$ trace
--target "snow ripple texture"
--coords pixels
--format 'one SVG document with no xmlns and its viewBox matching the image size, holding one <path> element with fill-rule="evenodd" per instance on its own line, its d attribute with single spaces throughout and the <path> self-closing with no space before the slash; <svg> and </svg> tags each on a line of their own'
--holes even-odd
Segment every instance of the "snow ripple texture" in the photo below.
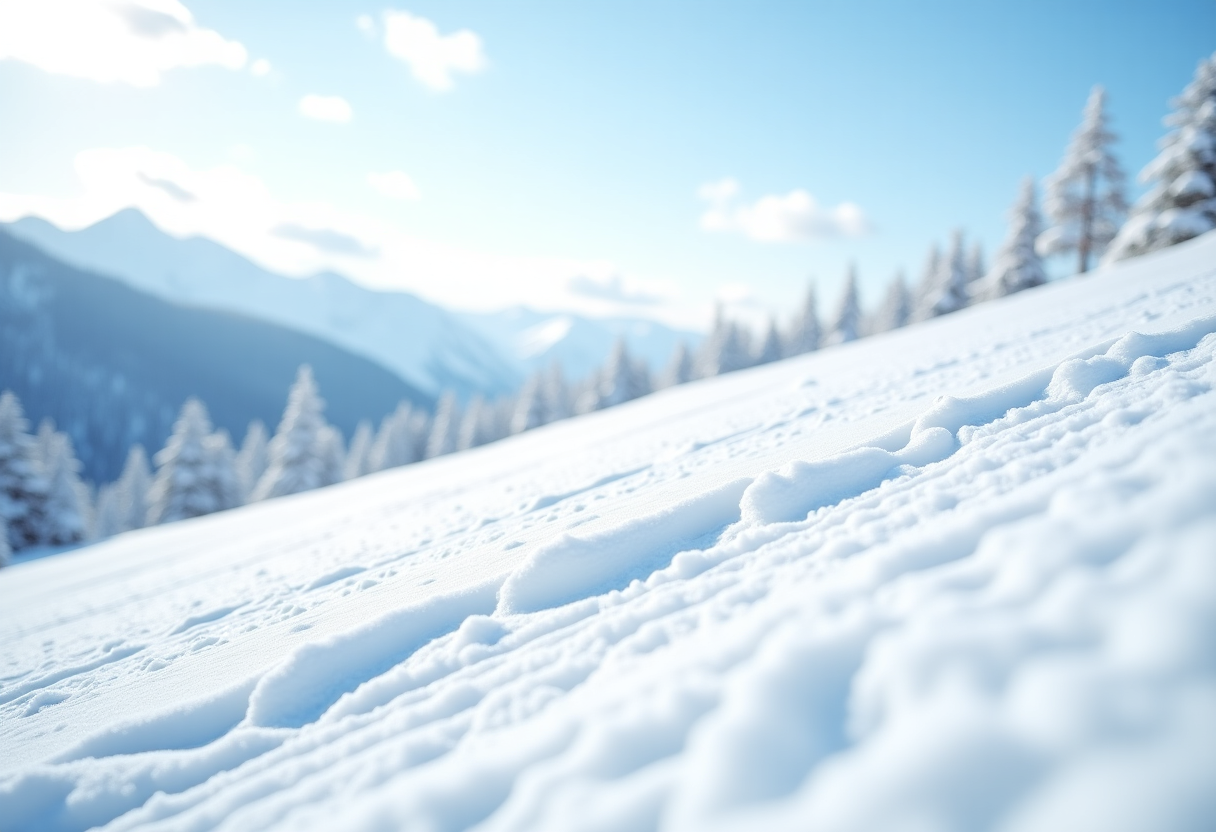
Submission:
<svg viewBox="0 0 1216 832">
<path fill-rule="evenodd" d="M 470 452 L 292 498 L 152 530 L 0 572 L 0 829 L 15 830 L 717 830 L 1206 830 L 1216 813 L 1216 238 L 1202 239 L 1083 278 L 1046 287 L 887 336 L 676 390 Z"/>
</svg>

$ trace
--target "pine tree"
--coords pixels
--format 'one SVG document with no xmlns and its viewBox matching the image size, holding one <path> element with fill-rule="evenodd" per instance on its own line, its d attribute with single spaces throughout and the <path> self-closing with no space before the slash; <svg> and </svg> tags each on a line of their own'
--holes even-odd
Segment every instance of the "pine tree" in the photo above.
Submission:
<svg viewBox="0 0 1216 832">
<path fill-rule="evenodd" d="M 915 287 L 911 310 L 910 321 L 921 321 L 934 317 L 934 300 L 936 296 L 938 278 L 941 267 L 941 254 L 939 246 L 935 243 L 929 251 L 922 269 L 921 276 Z"/>
<path fill-rule="evenodd" d="M 79 479 L 80 464 L 75 456 L 70 437 L 65 433 L 54 430 L 53 426 L 45 421 L 40 429 L 40 440 L 43 469 L 47 484 L 47 494 L 44 521 L 39 540 L 43 545 L 60 546 L 79 542 L 85 538 L 89 509 L 87 493 Z"/>
<path fill-rule="evenodd" d="M 664 388 L 683 384 L 692 380 L 695 376 L 695 370 L 693 356 L 687 344 L 681 340 L 677 345 L 667 367 L 661 375 L 655 387 Z"/>
<path fill-rule="evenodd" d="M 570 391 L 560 364 L 555 360 L 543 378 L 542 385 L 542 393 L 545 405 L 547 423 L 558 421 L 568 418 L 572 415 L 573 411 Z"/>
<path fill-rule="evenodd" d="M 922 307 L 917 319 L 925 319 L 952 313 L 966 306 L 969 300 L 968 289 L 968 276 L 962 230 L 955 230 L 952 235 L 951 249 L 945 257 L 932 257 L 936 265 L 936 272 L 933 276 L 927 289 L 921 296 Z"/>
<path fill-rule="evenodd" d="M 112 490 L 117 526 L 111 534 L 142 528 L 147 521 L 148 509 L 148 492 L 152 487 L 152 472 L 148 466 L 148 457 L 142 445 L 136 444 L 126 453 L 126 462 Z M 97 495 L 98 513 L 101 513 L 101 495 Z"/>
<path fill-rule="evenodd" d="M 1033 177 L 1025 177 L 1018 198 L 1011 210 L 1009 233 L 999 253 L 991 271 L 975 289 L 979 298 L 994 298 L 1007 295 L 1046 283 L 1046 275 L 1036 247 L 1036 241 L 1041 229 L 1041 221 L 1038 209 Z"/>
<path fill-rule="evenodd" d="M 120 518 L 118 504 L 118 482 L 103 484 L 99 489 L 94 517 L 94 536 L 99 539 L 107 538 L 120 533 L 124 531 Z"/>
<path fill-rule="evenodd" d="M 11 562 L 12 551 L 8 541 L 8 531 L 6 523 L 3 516 L 0 516 L 0 567 L 8 566 Z"/>
<path fill-rule="evenodd" d="M 235 459 L 235 468 L 244 501 L 248 501 L 253 490 L 265 472 L 268 462 L 267 452 L 268 438 L 265 426 L 261 420 L 253 420 L 248 426 L 245 437 Z"/>
<path fill-rule="evenodd" d="M 543 390 L 543 380 L 539 372 L 535 372 L 527 379 L 516 398 L 510 425 L 511 434 L 516 434 L 539 427 L 546 423 L 547 415 Z"/>
<path fill-rule="evenodd" d="M 317 454 L 321 461 L 320 487 L 331 485 L 341 482 L 345 479 L 345 469 L 347 457 L 343 436 L 335 427 L 327 424 L 318 431 L 317 442 Z"/>
<path fill-rule="evenodd" d="M 457 436 L 460 418 L 459 407 L 454 393 L 447 391 L 440 396 L 427 442 L 425 455 L 428 459 L 452 453 L 457 449 Z"/>
<path fill-rule="evenodd" d="M 222 511 L 242 505 L 246 500 L 235 465 L 236 455 L 229 435 L 226 430 L 219 430 L 205 437 L 203 444 L 205 467 L 203 471 L 203 481 L 213 495 L 214 507 L 213 511 Z"/>
<path fill-rule="evenodd" d="M 351 480 L 362 476 L 370 472 L 369 463 L 370 452 L 375 438 L 370 423 L 362 419 L 357 425 L 348 450 L 342 474 L 342 480 Z"/>
<path fill-rule="evenodd" d="M 422 454 L 422 444 L 426 428 L 426 418 L 424 414 L 416 412 L 408 402 L 401 402 L 394 412 L 384 418 L 368 455 L 368 473 L 385 470 L 418 461 Z"/>
<path fill-rule="evenodd" d="M 855 340 L 860 336 L 861 314 L 857 282 L 857 273 L 855 265 L 850 265 L 847 274 L 844 290 L 838 311 L 834 319 L 831 331 L 825 343 L 832 344 L 846 343 Z"/>
<path fill-rule="evenodd" d="M 747 335 L 737 324 L 725 318 L 722 308 L 718 306 L 713 327 L 707 339 L 703 342 L 697 364 L 697 374 L 701 377 L 710 377 L 740 370 L 750 366 L 751 358 Z"/>
<path fill-rule="evenodd" d="M 618 338 L 604 366 L 598 374 L 598 383 L 595 389 L 596 401 L 595 410 L 614 406 L 640 397 L 649 393 L 651 389 L 648 370 L 643 364 L 634 361 L 628 352 L 627 346 L 623 338 Z"/>
<path fill-rule="evenodd" d="M 1045 207 L 1052 224 L 1042 232 L 1038 244 L 1042 254 L 1078 252 L 1078 274 L 1088 271 L 1091 255 L 1101 255 L 1118 230 L 1126 211 L 1123 189 L 1124 174 L 1110 149 L 1117 136 L 1108 129 L 1105 108 L 1105 92 L 1101 86 L 1095 86 L 1087 103 L 1082 124 L 1074 135 L 1060 167 L 1047 179 Z"/>
<path fill-rule="evenodd" d="M 779 360 L 783 357 L 783 343 L 775 319 L 770 318 L 769 325 L 764 338 L 752 363 L 759 365 L 770 363 Z"/>
<path fill-rule="evenodd" d="M 198 399 L 190 398 L 184 404 L 165 447 L 154 456 L 157 469 L 148 497 L 149 505 L 146 525 L 154 525 L 204 515 L 218 510 L 217 500 L 207 476 L 210 461 L 205 442 L 212 429 L 205 407 Z"/>
<path fill-rule="evenodd" d="M 1109 259 L 1116 260 L 1134 256 L 1185 241 L 1216 228 L 1216 52 L 1211 57 L 1200 61 L 1193 80 L 1171 104 L 1176 109 L 1164 122 L 1173 129 L 1159 142 L 1160 153 L 1140 174 L 1141 181 L 1154 184 L 1138 202 L 1110 248 Z"/>
<path fill-rule="evenodd" d="M 969 286 L 976 284 L 976 282 L 983 279 L 987 272 L 982 245 L 977 241 L 971 247 L 967 256 L 966 264 L 967 280 Z"/>
<path fill-rule="evenodd" d="M 7 539 L 13 551 L 37 544 L 42 538 L 41 530 L 45 519 L 47 492 L 47 483 L 42 474 L 36 441 L 28 432 L 28 425 L 17 397 L 9 390 L 0 394 L 0 516 L 7 528 Z"/>
<path fill-rule="evenodd" d="M 486 406 L 484 400 L 479 394 L 471 399 L 462 416 L 458 427 L 456 445 L 458 450 L 467 450 L 484 444 L 486 440 L 482 432 L 486 422 L 483 412 Z"/>
<path fill-rule="evenodd" d="M 884 299 L 872 318 L 869 330 L 872 334 L 901 328 L 908 323 L 911 311 L 911 297 L 902 271 L 896 274 L 889 284 Z"/>
<path fill-rule="evenodd" d="M 303 364 L 289 393 L 287 405 L 275 435 L 268 445 L 268 460 L 267 469 L 254 488 L 250 500 L 255 501 L 307 491 L 324 485 L 328 476 L 323 446 L 326 423 L 323 415 L 324 403 L 319 394 L 310 367 Z"/>
<path fill-rule="evenodd" d="M 798 316 L 794 321 L 789 336 L 786 340 L 784 352 L 787 355 L 797 355 L 817 350 L 822 339 L 822 330 L 818 315 L 816 290 L 813 282 L 808 288 L 805 300 Z"/>
</svg>

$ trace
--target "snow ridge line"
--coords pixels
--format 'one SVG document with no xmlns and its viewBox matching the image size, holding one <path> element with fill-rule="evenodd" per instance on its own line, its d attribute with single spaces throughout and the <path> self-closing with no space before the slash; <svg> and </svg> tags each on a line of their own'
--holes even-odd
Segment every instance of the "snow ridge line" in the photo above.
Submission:
<svg viewBox="0 0 1216 832">
<path fill-rule="evenodd" d="M 388 613 L 358 628 L 299 646 L 282 662 L 262 676 L 250 696 L 245 722 L 253 726 L 277 728 L 298 728 L 317 720 L 344 695 L 403 661 L 425 644 L 457 629 L 469 616 L 492 613 L 501 578 L 464 592 L 438 596 Z"/>
<path fill-rule="evenodd" d="M 974 435 L 975 428 L 1008 416 L 1012 411 L 1026 409 L 1023 419 L 1082 401 L 1096 388 L 1134 373 L 1151 371 L 1165 355 L 1195 348 L 1203 338 L 1216 331 L 1216 315 L 1197 319 L 1176 330 L 1150 335 L 1132 331 L 1113 342 L 1103 354 L 1065 360 L 1053 368 L 1033 373 L 1017 381 L 969 398 L 942 396 L 912 424 L 906 445 L 897 452 L 867 445 L 817 462 L 792 461 L 777 471 L 763 473 L 743 493 L 739 512 L 743 521 L 755 525 L 803 521 L 813 511 L 859 495 L 896 476 L 947 458 Z"/>
</svg>

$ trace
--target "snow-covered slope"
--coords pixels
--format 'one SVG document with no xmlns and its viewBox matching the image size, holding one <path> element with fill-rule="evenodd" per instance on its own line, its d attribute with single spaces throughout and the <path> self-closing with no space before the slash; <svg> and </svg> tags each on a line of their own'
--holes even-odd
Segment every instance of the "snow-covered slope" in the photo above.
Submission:
<svg viewBox="0 0 1216 832">
<path fill-rule="evenodd" d="M 604 364 L 618 339 L 624 339 L 631 355 L 644 361 L 654 374 L 661 372 L 671 360 L 681 340 L 693 349 L 703 337 L 695 333 L 678 331 L 654 321 L 627 318 L 591 319 L 571 314 L 543 313 L 526 308 L 517 307 L 492 313 L 460 313 L 461 319 L 499 349 L 500 353 L 513 359 L 524 374 L 546 368 L 556 361 L 569 379 L 583 379 Z"/>
<path fill-rule="evenodd" d="M 120 537 L 94 547 L 0 571 L 0 813 L 5 830 L 123 829 L 508 830 L 1203 830 L 1216 814 L 1216 238 L 1211 236 L 1086 277 L 1030 291 L 936 321 L 747 372 L 706 380 L 470 451 L 304 495 Z"/>
<path fill-rule="evenodd" d="M 160 230 L 137 209 L 126 209 L 80 231 L 66 232 L 40 218 L 28 217 L 6 225 L 9 232 L 76 266 L 120 278 L 134 287 L 177 303 L 235 312 L 286 326 L 319 337 L 382 364 L 431 396 L 447 389 L 493 396 L 512 391 L 522 379 L 511 362 L 502 360 L 490 344 L 446 311 L 404 292 L 379 292 L 365 289 L 334 273 L 324 273 L 302 280 L 275 275 L 213 241 L 198 237 L 179 239 Z"/>
</svg>

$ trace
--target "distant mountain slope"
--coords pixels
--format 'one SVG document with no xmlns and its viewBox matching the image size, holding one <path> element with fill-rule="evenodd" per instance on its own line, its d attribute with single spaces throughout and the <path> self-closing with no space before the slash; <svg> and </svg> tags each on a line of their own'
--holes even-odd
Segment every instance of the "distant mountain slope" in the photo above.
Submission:
<svg viewBox="0 0 1216 832">
<path fill-rule="evenodd" d="M 66 232 L 39 218 L 27 217 L 6 226 L 16 236 L 77 267 L 114 276 L 132 286 L 174 302 L 244 314 L 318 336 L 391 369 L 414 386 L 430 394 L 451 388 L 466 396 L 476 392 L 493 396 L 516 389 L 521 380 L 517 367 L 499 357 L 497 350 L 443 309 L 403 292 L 378 292 L 359 287 L 340 275 L 326 272 L 307 279 L 288 278 L 267 271 L 214 241 L 198 237 L 179 239 L 162 231 L 137 209 L 127 209 L 80 231 Z"/>
<path fill-rule="evenodd" d="M 624 338 L 631 353 L 647 362 L 653 372 L 661 371 L 668 363 L 680 341 L 695 346 L 702 338 L 699 334 L 674 330 L 658 322 L 635 319 L 590 319 L 568 314 L 539 312 L 522 307 L 491 313 L 457 313 L 464 321 L 516 362 L 526 373 L 558 361 L 569 378 L 581 379 L 603 364 L 617 338 Z"/>
<path fill-rule="evenodd" d="M 326 401 L 328 419 L 349 435 L 360 418 L 379 419 L 403 399 L 430 405 L 431 397 L 406 383 L 387 369 L 315 337 L 236 314 L 174 305 L 109 278 L 70 267 L 0 230 L 0 389 L 13 389 L 33 421 L 49 416 L 72 435 L 88 478 L 103 481 L 116 476 L 130 443 L 141 442 L 152 452 L 161 447 L 183 401 L 192 394 L 204 400 L 216 424 L 227 429 L 239 442 L 250 419 L 260 418 L 273 428 L 281 415 L 298 364 L 311 364 Z"/>
</svg>

